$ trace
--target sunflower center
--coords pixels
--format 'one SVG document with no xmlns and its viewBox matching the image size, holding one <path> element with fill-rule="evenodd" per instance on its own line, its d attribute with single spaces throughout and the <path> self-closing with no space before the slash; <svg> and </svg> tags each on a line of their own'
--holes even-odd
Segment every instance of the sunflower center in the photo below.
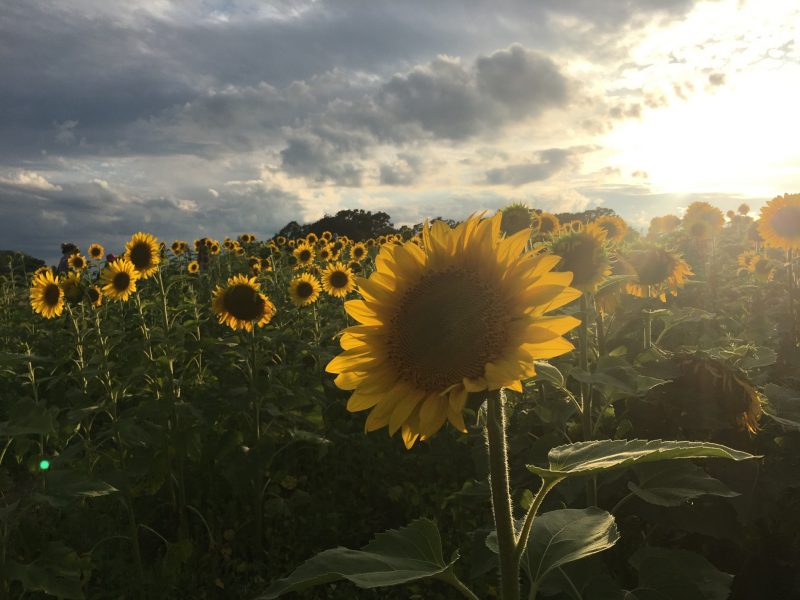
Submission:
<svg viewBox="0 0 800 600">
<path fill-rule="evenodd" d="M 90 253 L 93 258 L 99 258 L 101 255 L 101 251 L 97 248 L 93 248 Z"/>
<path fill-rule="evenodd" d="M 404 379 L 425 390 L 442 390 L 466 377 L 473 378 L 483 376 L 486 364 L 501 356 L 507 344 L 508 306 L 498 295 L 496 285 L 466 268 L 452 268 L 426 275 L 407 291 L 390 323 L 390 334 L 388 338 L 388 354 L 390 361 Z"/>
<path fill-rule="evenodd" d="M 555 223 L 551 219 L 545 218 L 540 220 L 539 229 L 540 233 L 545 233 L 545 234 L 553 232 L 555 228 Z"/>
<path fill-rule="evenodd" d="M 328 281 L 332 288 L 341 289 L 346 288 L 349 282 L 349 278 L 347 273 L 343 271 L 333 271 L 330 275 Z"/>
<path fill-rule="evenodd" d="M 356 258 L 360 258 L 364 255 L 364 251 L 362 248 L 358 247 L 353 250 L 353 256 Z"/>
<path fill-rule="evenodd" d="M 705 236 L 707 229 L 706 223 L 701 221 L 697 221 L 690 226 L 690 234 L 695 237 L 701 237 Z"/>
<path fill-rule="evenodd" d="M 668 253 L 662 250 L 654 250 L 649 252 L 644 253 L 632 261 L 636 270 L 640 284 L 645 285 L 653 285 L 661 283 L 671 274 L 673 266 L 672 260 Z"/>
<path fill-rule="evenodd" d="M 131 279 L 130 275 L 126 272 L 122 271 L 115 274 L 112 281 L 113 288 L 118 292 L 123 292 L 127 291 L 130 285 Z"/>
<path fill-rule="evenodd" d="M 311 257 L 311 253 L 310 251 L 306 249 L 307 250 L 303 250 L 299 253 L 299 257 L 300 262 L 305 262 L 309 261 Z"/>
<path fill-rule="evenodd" d="M 44 290 L 43 299 L 46 305 L 52 307 L 56 306 L 60 298 L 61 291 L 58 285 L 54 284 L 48 284 Z"/>
<path fill-rule="evenodd" d="M 243 321 L 252 321 L 261 318 L 264 313 L 264 302 L 256 290 L 248 284 L 236 284 L 226 290 L 223 299 L 223 307 L 228 313 L 237 319 Z"/>
<path fill-rule="evenodd" d="M 306 299 L 312 296 L 314 292 L 314 288 L 309 282 L 305 281 L 300 281 L 297 285 L 295 291 L 299 298 Z"/>
<path fill-rule="evenodd" d="M 90 300 L 92 303 L 96 303 L 100 297 L 100 295 L 99 291 L 91 287 L 88 291 L 88 295 Z"/>
<path fill-rule="evenodd" d="M 152 266 L 152 253 L 150 245 L 148 243 L 140 242 L 133 245 L 130 252 L 130 259 L 133 264 L 138 270 Z"/>
<path fill-rule="evenodd" d="M 777 211 L 771 221 L 771 226 L 779 236 L 789 238 L 795 238 L 800 237 L 800 206 L 793 206 L 786 206 Z"/>
</svg>

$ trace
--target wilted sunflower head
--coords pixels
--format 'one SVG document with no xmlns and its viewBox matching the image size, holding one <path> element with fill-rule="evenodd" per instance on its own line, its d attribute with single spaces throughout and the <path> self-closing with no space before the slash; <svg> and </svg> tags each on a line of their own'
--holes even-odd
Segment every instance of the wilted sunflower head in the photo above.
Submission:
<svg viewBox="0 0 800 600">
<path fill-rule="evenodd" d="M 82 296 L 81 281 L 80 274 L 74 272 L 66 275 L 61 282 L 61 288 L 64 294 L 65 300 L 72 304 L 78 303 Z"/>
<path fill-rule="evenodd" d="M 556 234 L 561 225 L 559 219 L 553 214 L 542 211 L 532 217 L 532 225 L 534 233 L 540 237 L 543 237 Z"/>
<path fill-rule="evenodd" d="M 559 270 L 572 272 L 573 276 L 571 285 L 583 292 L 593 292 L 603 279 L 611 273 L 610 262 L 604 230 L 591 224 L 576 231 L 570 230 L 563 230 L 550 244 L 551 253 L 560 257 L 558 265 Z"/>
<path fill-rule="evenodd" d="M 634 270 L 634 279 L 626 283 L 626 292 L 638 297 L 652 297 L 666 301 L 666 294 L 677 295 L 677 290 L 684 286 L 687 277 L 693 274 L 690 267 L 679 254 L 667 250 L 659 246 L 648 244 L 633 250 L 625 255 L 624 259 Z"/>
<path fill-rule="evenodd" d="M 302 243 L 297 245 L 293 251 L 293 255 L 297 261 L 296 266 L 298 268 L 302 268 L 311 264 L 315 257 L 315 253 L 314 249 L 310 244 Z"/>
<path fill-rule="evenodd" d="M 138 232 L 132 236 L 126 245 L 126 250 L 124 258 L 132 264 L 139 275 L 140 278 L 147 278 L 153 275 L 157 270 L 161 260 L 158 240 L 154 236 L 142 232 Z"/>
<path fill-rule="evenodd" d="M 187 268 L 188 272 L 192 274 L 195 274 L 199 272 L 200 268 L 198 261 L 192 261 L 188 263 Z"/>
<path fill-rule="evenodd" d="M 102 259 L 105 253 L 105 250 L 103 246 L 97 243 L 92 243 L 89 247 L 87 252 L 90 258 L 94 260 Z"/>
<path fill-rule="evenodd" d="M 353 392 L 347 407 L 351 412 L 372 409 L 365 425 L 368 432 L 388 425 L 390 435 L 401 429 L 406 448 L 436 433 L 447 420 L 460 431 L 466 431 L 463 414 L 468 393 L 507 387 L 521 392 L 521 380 L 535 375 L 534 360 L 556 356 L 572 350 L 572 345 L 560 336 L 579 324 L 573 317 L 544 317 L 544 313 L 576 299 L 581 293 L 569 286 L 572 274 L 551 272 L 560 258 L 523 251 L 531 233 L 527 229 L 505 239 L 500 235 L 501 213 L 493 217 L 483 220 L 474 215 L 452 230 L 440 220 L 423 228 L 423 248 L 412 243 L 384 245 L 376 259 L 376 269 L 368 279 L 359 278 L 357 282 L 363 299 L 345 302 L 346 312 L 361 325 L 346 329 L 340 340 L 344 351 L 326 366 L 328 372 L 337 373 L 336 386 Z"/>
<path fill-rule="evenodd" d="M 131 294 L 136 292 L 136 282 L 140 277 L 139 273 L 131 262 L 126 259 L 122 258 L 109 263 L 101 274 L 100 279 L 103 284 L 102 288 L 103 294 L 112 300 L 119 301 L 127 301 Z"/>
<path fill-rule="evenodd" d="M 354 290 L 356 286 L 353 273 L 346 265 L 339 262 L 328 264 L 322 275 L 322 286 L 325 292 L 334 297 L 343 298 L 349 293 Z"/>
<path fill-rule="evenodd" d="M 531 210 L 527 205 L 520 203 L 512 203 L 501 210 L 502 217 L 501 224 L 501 231 L 507 235 L 512 235 L 524 229 L 529 229 L 531 226 Z"/>
<path fill-rule="evenodd" d="M 318 298 L 322 288 L 317 278 L 309 273 L 304 273 L 290 280 L 289 293 L 291 301 L 297 306 L 306 306 L 314 303 Z"/>
<path fill-rule="evenodd" d="M 266 325 L 271 320 L 275 313 L 275 307 L 269 299 L 259 291 L 260 287 L 255 277 L 249 277 L 245 275 L 236 275 L 228 279 L 225 287 L 217 286 L 213 294 L 212 307 L 218 318 L 220 324 L 226 325 L 235 330 L 243 329 L 247 331 L 252 331 L 254 325 L 260 327 Z"/>
<path fill-rule="evenodd" d="M 34 275 L 30 292 L 30 300 L 32 309 L 38 314 L 48 319 L 62 315 L 64 304 L 64 294 L 59 282 L 50 269 L 47 269 Z"/>
<path fill-rule="evenodd" d="M 102 303 L 103 295 L 101 289 L 97 286 L 90 286 L 87 290 L 87 299 L 93 307 L 99 307 Z"/>
<path fill-rule="evenodd" d="M 87 261 L 85 257 L 79 253 L 75 253 L 68 259 L 68 263 L 71 269 L 79 272 L 85 269 L 88 265 Z"/>
<path fill-rule="evenodd" d="M 617 243 L 622 241 L 628 230 L 628 225 L 621 217 L 614 215 L 604 215 L 593 221 L 594 225 L 602 229 L 606 232 L 606 239 L 612 243 Z"/>
<path fill-rule="evenodd" d="M 785 194 L 772 199 L 761 209 L 758 224 L 758 232 L 764 240 L 766 245 L 787 250 L 800 250 L 800 194 Z"/>
</svg>

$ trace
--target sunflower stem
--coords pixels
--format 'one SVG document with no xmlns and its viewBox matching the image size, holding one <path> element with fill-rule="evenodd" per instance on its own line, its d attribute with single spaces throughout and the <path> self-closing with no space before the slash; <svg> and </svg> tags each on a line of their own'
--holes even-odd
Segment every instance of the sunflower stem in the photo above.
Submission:
<svg viewBox="0 0 800 600">
<path fill-rule="evenodd" d="M 521 563 L 522 556 L 527 546 L 528 541 L 537 512 L 545 497 L 561 480 L 561 477 L 556 479 L 543 479 L 540 487 L 533 499 L 525 517 L 524 521 L 515 549 L 515 558 L 518 565 Z"/>
<path fill-rule="evenodd" d="M 487 394 L 487 419 L 486 430 L 489 458 L 492 505 L 498 541 L 500 564 L 500 584 L 502 600 L 520 600 L 519 561 L 515 556 L 516 536 L 512 512 L 508 466 L 508 453 L 506 431 L 505 395 L 502 389 Z"/>
<path fill-rule="evenodd" d="M 588 328 L 589 314 L 589 304 L 587 295 L 583 294 L 580 298 L 580 309 L 582 318 L 578 329 L 579 337 L 579 367 L 584 373 L 589 373 L 589 332 Z M 592 389 L 589 383 L 581 382 L 581 410 L 583 435 L 584 442 L 590 440 L 593 435 L 592 412 Z M 587 483 L 587 505 L 597 505 L 596 479 L 592 476 Z"/>
<path fill-rule="evenodd" d="M 250 364 L 251 390 L 253 401 L 255 428 L 254 426 L 255 440 L 256 473 L 255 490 L 255 533 L 256 539 L 255 548 L 259 556 L 262 551 L 263 532 L 264 470 L 259 461 L 261 445 L 261 400 L 258 390 L 257 361 L 257 343 L 258 341 L 255 325 L 251 332 L 251 351 L 249 359 Z"/>
<path fill-rule="evenodd" d="M 792 249 L 787 249 L 787 265 L 788 287 L 788 294 L 789 312 L 791 323 L 791 337 L 793 345 L 798 343 L 798 328 L 797 313 L 795 309 L 795 287 L 796 285 L 794 273 L 794 267 L 793 263 L 794 257 Z"/>
</svg>

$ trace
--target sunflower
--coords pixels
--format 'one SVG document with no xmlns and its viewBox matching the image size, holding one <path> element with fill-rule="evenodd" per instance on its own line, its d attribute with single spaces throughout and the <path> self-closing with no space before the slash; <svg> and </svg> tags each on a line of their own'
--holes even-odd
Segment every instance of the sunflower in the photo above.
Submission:
<svg viewBox="0 0 800 600">
<path fill-rule="evenodd" d="M 317 243 L 319 239 L 319 238 L 316 233 L 312 232 L 309 232 L 306 236 L 306 241 L 309 245 L 313 245 Z"/>
<path fill-rule="evenodd" d="M 737 264 L 740 268 L 749 270 L 751 264 L 755 257 L 760 256 L 757 252 L 751 250 L 741 253 L 737 258 Z"/>
<path fill-rule="evenodd" d="M 322 275 L 322 286 L 325 292 L 334 297 L 343 298 L 356 287 L 353 273 L 348 266 L 339 262 L 328 265 Z"/>
<path fill-rule="evenodd" d="M 375 246 L 376 244 L 376 240 L 373 238 L 369 238 L 371 239 L 366 240 L 365 245 L 367 248 L 371 248 Z"/>
<path fill-rule="evenodd" d="M 285 245 L 287 241 L 286 237 L 281 235 L 279 235 L 275 238 L 275 242 L 280 246 Z"/>
<path fill-rule="evenodd" d="M 622 241 L 628 230 L 628 226 L 624 220 L 620 217 L 615 215 L 602 215 L 594 221 L 594 224 L 606 232 L 606 239 L 612 243 L 618 243 Z"/>
<path fill-rule="evenodd" d="M 523 252 L 531 230 L 525 230 L 503 240 L 500 235 L 501 213 L 488 220 L 474 215 L 453 230 L 441 221 L 423 227 L 423 249 L 411 243 L 384 246 L 376 259 L 376 271 L 367 279 L 357 280 L 363 299 L 345 302 L 346 312 L 361 324 L 345 330 L 340 340 L 344 351 L 327 364 L 326 371 L 338 374 L 334 383 L 342 389 L 354 391 L 346 407 L 352 412 L 372 409 L 366 421 L 367 432 L 388 426 L 390 435 L 401 429 L 406 448 L 433 435 L 448 420 L 459 431 L 466 431 L 462 412 L 469 392 L 507 388 L 522 391 L 521 380 L 535 375 L 534 360 L 562 355 L 574 347 L 561 336 L 580 322 L 570 316 L 544 317 L 544 313 L 578 298 L 581 292 L 569 287 L 571 273 L 551 273 L 560 257 Z"/>
<path fill-rule="evenodd" d="M 180 256 L 184 252 L 184 248 L 185 242 L 179 240 L 175 240 L 171 245 L 171 250 L 176 256 Z"/>
<path fill-rule="evenodd" d="M 501 221 L 501 231 L 507 235 L 512 235 L 524 229 L 530 229 L 531 223 L 531 211 L 529 207 L 522 203 L 513 203 L 501 209 L 502 220 Z"/>
<path fill-rule="evenodd" d="M 132 293 L 136 292 L 136 283 L 140 276 L 134 265 L 128 260 L 123 258 L 110 262 L 106 267 L 101 274 L 100 279 L 103 284 L 102 289 L 104 295 L 115 301 L 127 301 Z"/>
<path fill-rule="evenodd" d="M 327 242 L 331 240 L 333 236 L 331 232 L 329 231 L 325 231 L 319 236 Z"/>
<path fill-rule="evenodd" d="M 773 260 L 761 255 L 757 255 L 749 262 L 748 271 L 754 275 L 758 279 L 762 281 L 772 281 L 775 274 L 777 265 Z"/>
<path fill-rule="evenodd" d="M 626 284 L 626 290 L 629 294 L 639 297 L 648 297 L 659 298 L 662 302 L 666 302 L 666 297 L 668 293 L 675 296 L 678 289 L 683 287 L 688 276 L 693 274 L 690 267 L 679 254 L 670 252 L 659 246 L 647 244 L 632 251 L 623 258 L 633 269 L 634 279 Z"/>
<path fill-rule="evenodd" d="M 74 272 L 66 275 L 60 284 L 64 295 L 65 300 L 73 304 L 79 302 L 82 295 L 80 273 Z"/>
<path fill-rule="evenodd" d="M 655 217 L 651 219 L 647 237 L 653 239 L 670 233 L 676 230 L 681 224 L 681 219 L 674 215 L 663 215 L 665 216 Z"/>
<path fill-rule="evenodd" d="M 88 265 L 87 261 L 85 257 L 79 253 L 74 253 L 68 260 L 68 265 L 75 271 L 79 272 L 85 269 Z"/>
<path fill-rule="evenodd" d="M 533 217 L 532 221 L 534 232 L 540 236 L 544 236 L 554 234 L 557 232 L 560 226 L 560 220 L 553 214 L 542 211 Z"/>
<path fill-rule="evenodd" d="M 552 242 L 550 248 L 553 254 L 561 257 L 557 267 L 561 270 L 573 272 L 572 286 L 584 292 L 591 292 L 595 290 L 603 278 L 611 274 L 610 259 L 607 249 L 605 230 L 591 224 L 576 231 L 572 230 L 563 230 Z"/>
<path fill-rule="evenodd" d="M 139 277 L 143 279 L 151 276 L 156 272 L 161 259 L 159 249 L 159 242 L 154 236 L 141 232 L 137 232 L 127 243 L 124 258 L 133 265 Z"/>
<path fill-rule="evenodd" d="M 103 295 L 101 289 L 97 286 L 92 286 L 87 289 L 87 298 L 93 307 L 99 307 L 102 303 Z"/>
<path fill-rule="evenodd" d="M 320 282 L 314 276 L 309 273 L 304 273 L 291 280 L 289 288 L 290 299 L 295 305 L 300 307 L 312 304 L 317 300 L 322 289 Z"/>
<path fill-rule="evenodd" d="M 367 248 L 364 243 L 359 242 L 359 243 L 354 244 L 350 251 L 351 260 L 356 261 L 360 261 L 367 256 Z"/>
<path fill-rule="evenodd" d="M 332 253 L 331 249 L 329 245 L 324 245 L 319 251 L 317 255 L 320 261 L 324 262 L 332 259 Z"/>
<path fill-rule="evenodd" d="M 354 274 L 359 273 L 363 270 L 363 267 L 362 267 L 360 262 L 353 260 L 348 263 L 348 267 Z"/>
<path fill-rule="evenodd" d="M 290 239 L 287 241 L 287 245 L 291 248 L 295 248 L 297 245 L 297 241 L 294 239 Z"/>
<path fill-rule="evenodd" d="M 200 268 L 198 261 L 192 261 L 188 263 L 187 268 L 188 272 L 192 274 L 195 274 L 199 272 Z"/>
<path fill-rule="evenodd" d="M 693 202 L 688 207 L 683 219 L 683 227 L 690 237 L 697 241 L 703 241 L 714 237 L 721 231 L 725 221 L 724 216 L 721 210 L 705 202 Z"/>
<path fill-rule="evenodd" d="M 308 266 L 313 262 L 315 255 L 313 247 L 305 243 L 300 243 L 293 251 L 293 255 L 297 261 L 296 266 L 298 268 L 302 268 Z"/>
<path fill-rule="evenodd" d="M 218 255 L 221 250 L 221 244 L 217 241 L 213 241 L 209 247 L 209 253 L 212 255 Z M 237 245 L 236 245 L 234 252 L 238 255 L 244 254 L 244 249 Z"/>
<path fill-rule="evenodd" d="M 52 270 L 51 267 L 47 266 L 41 266 L 34 271 L 33 276 L 34 280 L 37 276 L 48 272 L 52 274 Z"/>
<path fill-rule="evenodd" d="M 213 294 L 212 306 L 220 324 L 226 325 L 235 330 L 243 329 L 249 332 L 253 330 L 253 326 L 264 326 L 272 319 L 276 310 L 274 305 L 264 294 L 260 293 L 260 286 L 255 277 L 249 277 L 245 275 L 235 275 L 228 279 L 226 287 L 217 286 Z"/>
<path fill-rule="evenodd" d="M 90 258 L 97 260 L 101 259 L 105 255 L 105 250 L 103 246 L 98 243 L 92 243 L 88 248 L 87 252 Z"/>
<path fill-rule="evenodd" d="M 777 196 L 761 208 L 758 224 L 758 232 L 764 240 L 766 245 L 787 250 L 800 250 L 800 194 L 785 194 L 781 196 Z"/>
<path fill-rule="evenodd" d="M 30 300 L 32 308 L 35 312 L 48 319 L 60 316 L 62 314 L 64 305 L 64 294 L 59 282 L 50 270 L 47 270 L 35 275 L 30 290 Z"/>
<path fill-rule="evenodd" d="M 273 267 L 269 258 L 265 258 L 263 256 L 260 260 L 260 267 L 262 271 L 269 272 L 273 271 Z"/>
</svg>

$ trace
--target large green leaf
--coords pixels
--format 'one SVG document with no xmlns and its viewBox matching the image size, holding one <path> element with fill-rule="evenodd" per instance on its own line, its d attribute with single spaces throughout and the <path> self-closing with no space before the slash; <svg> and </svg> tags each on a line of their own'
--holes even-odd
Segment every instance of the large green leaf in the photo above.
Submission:
<svg viewBox="0 0 800 600">
<path fill-rule="evenodd" d="M 89 474 L 67 470 L 55 470 L 46 472 L 45 477 L 46 486 L 45 493 L 49 495 L 74 497 L 72 496 L 94 497 L 107 495 L 119 491 L 113 486 Z"/>
<path fill-rule="evenodd" d="M 638 571 L 639 586 L 648 590 L 659 592 L 668 598 L 687 600 L 724 600 L 729 597 L 733 576 L 717 569 L 701 555 L 685 550 L 645 547 L 638 551 L 631 557 L 630 562 Z"/>
<path fill-rule="evenodd" d="M 274 582 L 260 599 L 269 600 L 291 591 L 299 591 L 310 587 L 343 579 L 347 579 L 362 588 L 371 588 L 396 585 L 427 578 L 443 575 L 455 561 L 445 562 L 442 553 L 440 534 L 435 524 L 427 519 L 418 519 L 403 528 L 382 533 L 361 550 L 342 548 L 327 550 L 306 561 L 288 577 Z"/>
<path fill-rule="evenodd" d="M 59 412 L 57 408 L 49 408 L 41 404 L 36 404 L 31 401 L 18 402 L 11 408 L 8 421 L 0 423 L 0 437 L 7 437 L 30 434 L 48 434 L 54 432 L 56 428 L 55 414 Z"/>
<path fill-rule="evenodd" d="M 577 475 L 590 475 L 639 464 L 670 459 L 681 459 L 719 457 L 738 461 L 757 457 L 750 454 L 732 449 L 722 445 L 707 442 L 646 440 L 592 440 L 552 448 L 548 454 L 549 468 L 527 465 L 530 471 L 546 479 L 554 479 Z"/>
<path fill-rule="evenodd" d="M 614 517 L 604 510 L 594 507 L 582 509 L 566 509 L 547 512 L 536 517 L 526 551 L 527 557 L 526 569 L 531 579 L 532 585 L 536 586 L 549 572 L 568 563 L 600 552 L 612 546 L 618 541 L 619 537 Z"/>
<path fill-rule="evenodd" d="M 800 393 L 774 384 L 768 384 L 765 389 L 768 402 L 764 407 L 764 411 L 766 415 L 781 425 L 784 429 L 791 430 L 800 431 Z"/>
<path fill-rule="evenodd" d="M 0 574 L 8 580 L 21 582 L 23 589 L 29 592 L 40 591 L 62 599 L 79 600 L 84 598 L 81 582 L 83 572 L 88 572 L 91 568 L 90 560 L 79 556 L 75 551 L 59 542 L 50 542 L 42 550 L 39 557 L 34 562 L 27 564 L 22 564 L 10 559 L 5 565 L 0 566 Z"/>
<path fill-rule="evenodd" d="M 628 487 L 633 494 L 652 504 L 669 507 L 678 506 L 689 500 L 705 494 L 727 497 L 734 497 L 739 495 L 719 480 L 709 475 L 701 468 L 687 461 L 676 461 L 666 464 L 647 464 L 633 467 L 639 480 L 638 484 L 629 481 Z"/>
</svg>

